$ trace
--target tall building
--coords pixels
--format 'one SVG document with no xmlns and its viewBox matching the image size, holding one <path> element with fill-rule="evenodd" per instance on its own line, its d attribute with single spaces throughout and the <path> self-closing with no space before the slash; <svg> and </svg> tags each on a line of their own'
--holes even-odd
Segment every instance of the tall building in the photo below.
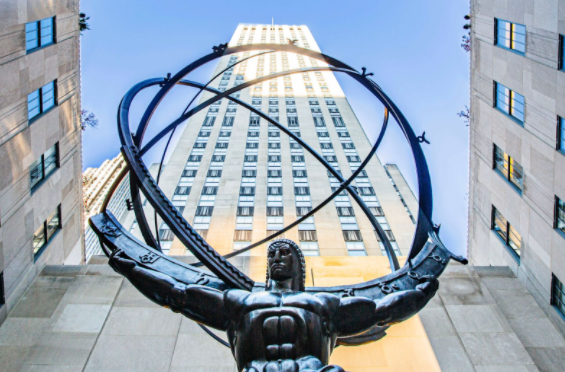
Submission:
<svg viewBox="0 0 565 372">
<path fill-rule="evenodd" d="M 79 37 L 79 2 L 56 2 L 3 0 L 0 9 L 0 224 L 0 324 L 45 264 L 78 263 L 82 261 L 83 244 L 82 239 L 83 214 L 82 209 L 82 191 L 80 179 L 82 165 L 81 148 Z"/>
<path fill-rule="evenodd" d="M 84 196 L 85 226 L 85 263 L 94 255 L 99 255 L 103 254 L 97 237 L 88 224 L 88 219 L 93 216 L 99 213 L 110 188 L 126 164 L 120 152 L 115 158 L 104 161 L 98 168 L 87 168 L 83 173 L 83 190 Z M 127 208 L 126 200 L 131 198 L 129 183 L 129 175 L 127 175 L 117 188 L 107 207 L 118 219 L 123 215 Z"/>
<path fill-rule="evenodd" d="M 296 142 L 258 116 L 224 98 L 191 118 L 173 152 L 162 175 L 160 185 L 175 206 L 203 237 L 223 255 L 260 240 L 309 212 L 339 187 L 339 182 L 320 164 Z M 360 164 L 372 146 L 332 71 L 302 73 L 273 79 L 242 90 L 237 96 L 286 126 L 311 146 L 347 178 Z M 285 237 L 298 242 L 306 255 L 337 256 L 382 256 L 384 249 L 368 219 L 345 192 L 314 216 L 285 233 Z M 398 255 L 406 254 L 411 245 L 415 225 L 413 219 L 392 185 L 385 169 L 375 155 L 356 181 L 359 193 L 383 227 Z M 258 56 L 231 67 L 210 85 L 222 91 L 256 78 L 274 73 L 298 68 L 328 65 L 322 62 L 292 53 L 278 52 Z M 229 45 L 272 43 L 285 44 L 295 39 L 298 46 L 320 51 L 307 26 L 239 24 Z M 166 226 L 161 223 L 159 234 L 162 248 L 172 255 L 185 255 L 187 251 Z M 218 74 L 227 67 L 260 52 L 245 52 L 221 58 L 214 73 Z M 154 226 L 153 213 L 147 213 L 150 226 Z M 250 254 L 264 255 L 264 251 L 257 249 Z M 206 92 L 200 102 L 213 96 Z M 125 226 L 134 221 L 132 212 Z"/>
<path fill-rule="evenodd" d="M 473 0 L 472 4 L 471 83 L 470 165 L 468 249 L 470 261 L 476 265 L 508 265 L 526 286 L 549 316 L 561 330 L 565 331 L 565 299 L 563 283 L 565 279 L 565 103 L 565 68 L 564 64 L 565 2 L 534 0 L 526 2 L 498 0 Z"/>
</svg>

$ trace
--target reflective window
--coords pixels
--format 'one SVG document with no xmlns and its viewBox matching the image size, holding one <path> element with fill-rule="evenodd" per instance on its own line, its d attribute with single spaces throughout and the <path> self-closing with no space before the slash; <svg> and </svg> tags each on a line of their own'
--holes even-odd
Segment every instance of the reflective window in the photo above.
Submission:
<svg viewBox="0 0 565 372">
<path fill-rule="evenodd" d="M 498 210 L 492 205 L 492 229 L 503 241 L 509 249 L 509 250 L 515 257 L 518 261 L 520 259 L 521 249 L 521 236 L 514 228 Z"/>
<path fill-rule="evenodd" d="M 565 119 L 561 117 L 557 117 L 557 127 L 558 125 L 557 132 L 557 149 L 561 151 L 561 152 L 565 152 Z"/>
<path fill-rule="evenodd" d="M 495 144 L 494 147 L 494 169 L 506 179 L 522 193 L 523 187 L 523 167 L 501 149 Z"/>
<path fill-rule="evenodd" d="M 37 90 L 29 94 L 28 95 L 28 119 L 31 119 L 37 116 L 55 106 L 55 90 L 56 82 L 54 81 L 49 83 Z"/>
<path fill-rule="evenodd" d="M 31 51 L 35 49 L 49 45 L 54 43 L 54 17 L 52 17 L 37 21 L 31 22 L 26 24 L 25 28 L 26 36 L 26 51 Z"/>
<path fill-rule="evenodd" d="M 561 281 L 554 275 L 552 275 L 552 288 L 551 305 L 553 305 L 561 315 L 561 316 L 565 317 L 565 287 Z"/>
<path fill-rule="evenodd" d="M 51 174 L 59 167 L 58 158 L 58 144 L 56 144 L 49 149 L 38 159 L 30 166 L 30 188 L 33 192 L 41 182 L 41 181 L 45 179 Z"/>
<path fill-rule="evenodd" d="M 555 228 L 564 234 L 565 234 L 565 202 L 556 196 L 555 199 L 555 219 L 554 224 Z"/>
<path fill-rule="evenodd" d="M 565 71 L 565 48 L 564 43 L 565 45 L 564 39 L 565 39 L 564 35 L 559 35 L 559 69 Z"/>
<path fill-rule="evenodd" d="M 36 260 L 43 251 L 47 245 L 52 239 L 56 233 L 61 227 L 60 204 L 53 213 L 43 223 L 37 230 L 34 234 L 33 239 L 33 243 L 34 255 Z"/>
<path fill-rule="evenodd" d="M 526 27 L 523 25 L 508 22 L 503 20 L 495 19 L 496 35 L 496 45 L 524 54 L 526 46 Z"/>
<path fill-rule="evenodd" d="M 496 108 L 505 113 L 522 122 L 524 121 L 524 116 L 525 100 L 523 96 L 513 91 L 501 84 L 495 82 L 495 104 Z"/>
</svg>

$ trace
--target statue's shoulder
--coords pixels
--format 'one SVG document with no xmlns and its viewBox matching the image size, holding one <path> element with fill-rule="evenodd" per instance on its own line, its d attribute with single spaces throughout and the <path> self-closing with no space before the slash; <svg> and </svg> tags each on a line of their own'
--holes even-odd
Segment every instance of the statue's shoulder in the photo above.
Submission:
<svg viewBox="0 0 565 372">
<path fill-rule="evenodd" d="M 321 292 L 319 293 L 314 294 L 314 296 L 324 303 L 329 307 L 330 313 L 333 313 L 339 307 L 340 303 L 340 298 L 334 294 Z"/>
<path fill-rule="evenodd" d="M 228 312 L 233 313 L 239 313 L 249 295 L 251 295 L 251 292 L 243 290 L 235 289 L 230 289 L 225 291 L 224 292 L 224 303 Z"/>
</svg>

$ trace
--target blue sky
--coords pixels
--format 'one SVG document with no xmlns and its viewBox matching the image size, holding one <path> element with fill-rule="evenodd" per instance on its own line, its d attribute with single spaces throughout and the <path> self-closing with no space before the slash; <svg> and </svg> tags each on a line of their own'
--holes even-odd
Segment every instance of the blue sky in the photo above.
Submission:
<svg viewBox="0 0 565 372">
<path fill-rule="evenodd" d="M 374 79 L 403 112 L 417 133 L 425 132 L 431 144 L 423 147 L 430 169 L 434 191 L 434 222 L 442 224 L 441 237 L 448 248 L 459 254 L 466 253 L 468 168 L 468 129 L 457 114 L 469 102 L 469 55 L 460 47 L 464 21 L 463 16 L 469 12 L 468 0 L 423 1 L 419 0 L 373 1 L 211 1 L 163 0 L 159 1 L 107 0 L 86 0 L 81 2 L 81 10 L 90 16 L 91 30 L 85 31 L 81 39 L 82 77 L 82 104 L 84 109 L 95 113 L 99 121 L 98 129 L 87 129 L 83 137 L 83 167 L 95 166 L 118 153 L 119 145 L 116 127 L 116 113 L 119 102 L 128 89 L 141 80 L 173 74 L 192 61 L 212 51 L 210 47 L 229 41 L 238 23 L 270 23 L 273 16 L 275 24 L 304 24 L 309 27 L 323 52 L 339 59 L 358 69 L 365 67 L 375 74 Z M 382 107 L 351 80 L 338 75 L 338 79 L 359 119 L 372 140 L 381 123 Z M 417 189 L 413 160 L 403 137 L 396 125 L 389 125 L 390 129 L 378 153 L 382 163 L 397 163 L 413 189 Z M 157 131 L 158 127 L 172 121 L 190 98 L 185 90 L 171 95 L 154 118 L 149 136 Z M 133 123 L 155 92 L 145 92 L 133 107 Z M 191 80 L 207 81 L 216 65 L 210 65 L 189 76 Z M 145 158 L 148 164 L 159 159 L 159 147 Z"/>
</svg>

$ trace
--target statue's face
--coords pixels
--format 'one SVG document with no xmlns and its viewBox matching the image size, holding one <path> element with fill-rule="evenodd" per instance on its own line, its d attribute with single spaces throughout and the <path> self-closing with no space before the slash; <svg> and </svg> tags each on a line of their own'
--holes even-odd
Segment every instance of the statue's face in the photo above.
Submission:
<svg viewBox="0 0 565 372">
<path fill-rule="evenodd" d="M 268 254 L 268 262 L 271 280 L 282 281 L 295 277 L 297 273 L 296 267 L 298 262 L 297 254 L 294 251 L 288 244 L 275 247 L 273 246 L 269 247 Z"/>
</svg>

